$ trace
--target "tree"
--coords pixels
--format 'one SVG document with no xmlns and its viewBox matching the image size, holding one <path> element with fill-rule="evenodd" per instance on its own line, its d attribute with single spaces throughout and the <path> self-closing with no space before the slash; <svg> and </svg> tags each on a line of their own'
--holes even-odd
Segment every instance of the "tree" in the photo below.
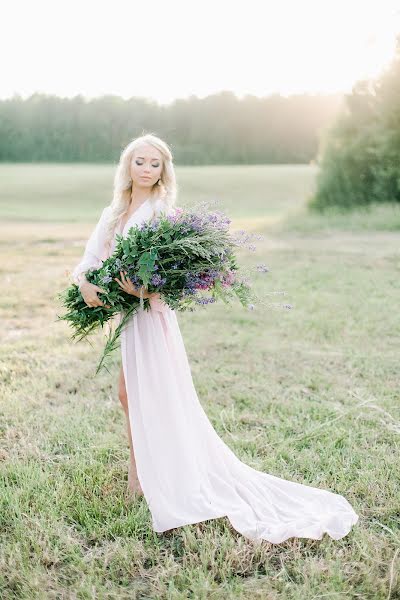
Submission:
<svg viewBox="0 0 400 600">
<path fill-rule="evenodd" d="M 378 79 L 357 82 L 353 88 L 352 93 L 345 96 L 345 107 L 321 141 L 320 152 L 321 169 L 317 177 L 317 186 L 315 194 L 310 203 L 310 208 L 322 211 L 331 206 L 341 207 L 345 209 L 375 202 L 400 202 L 400 34 L 396 41 L 396 50 L 393 60 Z"/>
</svg>

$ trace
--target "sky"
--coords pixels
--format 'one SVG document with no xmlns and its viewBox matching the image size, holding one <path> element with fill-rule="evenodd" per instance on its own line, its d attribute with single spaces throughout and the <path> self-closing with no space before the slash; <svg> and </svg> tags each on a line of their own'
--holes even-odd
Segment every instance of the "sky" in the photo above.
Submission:
<svg viewBox="0 0 400 600">
<path fill-rule="evenodd" d="M 164 104 L 193 95 L 201 98 L 227 89 L 240 97 L 249 94 L 266 97 L 271 94 L 326 93 L 349 92 L 357 80 L 377 76 L 393 57 L 396 34 L 400 34 L 400 0 L 273 0 L 129 0 L 34 0 L 3 0 L 0 28 L 0 54 L 1 58 L 0 99 L 18 94 L 25 98 L 36 92 L 72 97 L 81 94 L 89 99 L 106 94 L 118 95 L 124 98 L 139 96 Z"/>
</svg>

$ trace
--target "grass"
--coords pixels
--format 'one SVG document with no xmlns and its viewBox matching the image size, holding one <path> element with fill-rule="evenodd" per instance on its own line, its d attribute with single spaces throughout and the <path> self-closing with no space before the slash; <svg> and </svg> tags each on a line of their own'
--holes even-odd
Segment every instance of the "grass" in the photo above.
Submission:
<svg viewBox="0 0 400 600">
<path fill-rule="evenodd" d="M 286 291 L 278 300 L 292 303 L 293 310 L 264 310 L 260 305 L 253 311 L 214 305 L 196 313 L 178 315 L 198 395 L 216 431 L 246 464 L 274 475 L 345 495 L 361 518 L 348 536 L 336 542 L 326 536 L 320 541 L 293 538 L 282 544 L 256 546 L 233 530 L 226 517 L 157 534 L 152 531 L 149 512 L 144 499 L 128 506 L 124 500 L 129 456 L 124 417 L 117 398 L 118 352 L 113 359 L 113 377 L 104 372 L 92 378 L 103 342 L 101 333 L 91 343 L 71 344 L 66 324 L 57 322 L 56 293 L 68 284 L 68 272 L 80 258 L 84 242 L 108 197 L 113 170 L 108 166 L 3 165 L 1 169 L 1 313 L 0 484 L 0 598 L 131 598 L 245 598 L 303 600 L 334 598 L 384 600 L 400 598 L 400 484 L 398 456 L 400 428 L 398 361 L 400 320 L 397 308 L 400 288 L 399 235 L 392 222 L 396 215 L 388 207 L 373 207 L 368 217 L 355 213 L 349 218 L 307 216 L 304 206 L 314 184 L 314 166 L 178 168 L 181 204 L 217 196 L 237 227 L 263 233 L 256 252 L 241 255 L 245 269 L 264 261 L 270 268 L 269 274 L 254 273 L 254 284 L 260 296 L 269 291 Z"/>
<path fill-rule="evenodd" d="M 355 231 L 362 232 L 362 231 L 369 232 L 381 231 L 394 232 L 398 233 L 400 230 L 400 203 L 391 203 L 372 203 L 363 207 L 355 208 L 351 210 L 341 210 L 337 208 L 332 208 L 321 215 L 316 211 L 309 212 L 306 205 L 301 208 L 295 207 L 289 210 L 284 221 L 279 224 L 282 230 L 301 233 L 326 233 L 339 230 L 352 233 Z"/>
</svg>

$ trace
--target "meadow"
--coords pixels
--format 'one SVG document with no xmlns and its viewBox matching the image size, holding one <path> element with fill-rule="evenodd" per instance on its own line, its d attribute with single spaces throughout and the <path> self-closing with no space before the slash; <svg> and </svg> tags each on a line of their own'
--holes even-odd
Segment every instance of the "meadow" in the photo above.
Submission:
<svg viewBox="0 0 400 600">
<path fill-rule="evenodd" d="M 270 270 L 267 274 L 253 271 L 253 285 L 261 299 L 274 290 L 286 292 L 273 300 L 292 304 L 292 310 L 257 305 L 253 311 L 218 304 L 178 316 L 199 398 L 217 432 L 242 460 L 257 470 L 345 495 L 361 517 L 348 536 L 336 541 L 325 535 L 322 540 L 293 538 L 281 544 L 254 544 L 233 530 L 227 518 L 207 521 L 158 534 L 152 531 L 149 511 L 143 498 L 131 504 L 125 499 L 129 453 L 124 418 L 116 392 L 121 355 L 114 353 L 110 372 L 94 373 L 104 340 L 101 333 L 78 345 L 70 341 L 67 325 L 56 320 L 61 311 L 56 294 L 69 284 L 69 273 L 81 257 L 84 244 L 103 208 L 111 199 L 114 165 L 1 164 L 0 168 L 1 311 L 0 486 L 0 597 L 5 600 L 17 598 L 220 599 L 241 598 L 271 600 L 363 599 L 386 600 L 400 598 L 400 469 L 398 457 L 400 433 L 399 378 L 400 207 L 384 205 L 349 214 L 309 215 L 305 206 L 315 184 L 316 165 L 177 167 L 178 206 L 215 199 L 232 220 L 232 227 L 262 234 L 254 252 L 239 252 L 243 269 L 264 262 Z"/>
</svg>

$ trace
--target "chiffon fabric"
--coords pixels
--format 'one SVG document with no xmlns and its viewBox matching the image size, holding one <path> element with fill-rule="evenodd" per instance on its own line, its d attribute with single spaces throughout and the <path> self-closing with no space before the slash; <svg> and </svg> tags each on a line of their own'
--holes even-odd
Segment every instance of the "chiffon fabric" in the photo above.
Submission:
<svg viewBox="0 0 400 600">
<path fill-rule="evenodd" d="M 129 416 L 138 476 L 151 515 L 153 531 L 160 532 L 185 525 L 226 516 L 235 530 L 252 540 L 280 543 L 292 537 L 321 539 L 324 533 L 337 540 L 347 535 L 359 518 L 350 503 L 341 495 L 329 491 L 290 481 L 256 470 L 239 460 L 218 435 L 200 404 L 194 385 L 176 313 L 160 300 L 150 299 L 151 309 L 147 311 L 143 308 L 128 321 L 121 334 L 121 354 L 129 407 Z M 86 245 L 82 259 L 73 272 L 74 282 L 79 283 L 84 272 L 91 267 L 99 267 L 101 263 L 115 249 L 115 236 L 117 232 L 125 236 L 130 227 L 149 219 L 163 209 L 161 203 L 149 198 L 130 217 L 123 228 L 117 225 L 111 246 L 107 252 L 104 241 L 110 207 L 106 207 Z"/>
</svg>

